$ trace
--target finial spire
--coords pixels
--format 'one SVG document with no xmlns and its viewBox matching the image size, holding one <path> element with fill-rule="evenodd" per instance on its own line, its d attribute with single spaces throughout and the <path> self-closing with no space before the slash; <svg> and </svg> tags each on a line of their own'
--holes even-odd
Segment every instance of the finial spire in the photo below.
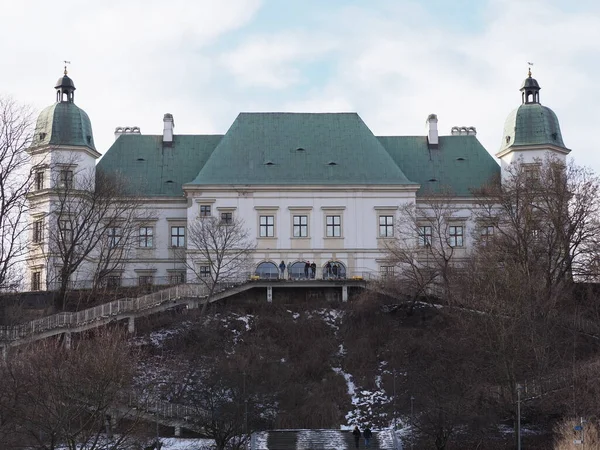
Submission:
<svg viewBox="0 0 600 450">
<path fill-rule="evenodd" d="M 66 60 L 64 60 L 64 75 L 66 76 L 68 73 L 67 68 L 67 64 L 71 64 L 71 62 Z"/>
<path fill-rule="evenodd" d="M 531 67 L 535 64 L 531 62 L 529 62 L 527 63 L 529 67 L 528 70 L 528 77 L 531 78 L 532 78 L 532 76 Z"/>
</svg>

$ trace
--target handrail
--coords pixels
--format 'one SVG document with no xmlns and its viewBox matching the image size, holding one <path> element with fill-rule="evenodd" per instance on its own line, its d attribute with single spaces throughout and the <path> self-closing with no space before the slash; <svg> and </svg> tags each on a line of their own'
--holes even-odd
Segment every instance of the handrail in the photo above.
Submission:
<svg viewBox="0 0 600 450">
<path fill-rule="evenodd" d="M 166 302 L 188 297 L 197 298 L 206 298 L 208 294 L 208 287 L 203 284 L 182 284 L 135 298 L 124 298 L 76 312 L 63 312 L 48 316 L 15 326 L 0 326 L 0 340 L 7 341 L 15 341 L 53 330 L 77 328 L 99 320 L 118 316 L 123 314 L 140 312 L 160 305 Z M 244 283 L 247 279 L 241 280 L 230 280 L 218 283 L 214 293 L 217 293 Z"/>
</svg>

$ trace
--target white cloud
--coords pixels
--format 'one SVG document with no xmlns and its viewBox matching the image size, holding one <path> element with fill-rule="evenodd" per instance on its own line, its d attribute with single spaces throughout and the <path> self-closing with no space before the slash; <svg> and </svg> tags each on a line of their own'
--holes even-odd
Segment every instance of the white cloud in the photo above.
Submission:
<svg viewBox="0 0 600 450">
<path fill-rule="evenodd" d="M 446 17 L 429 3 L 404 0 L 375 0 L 342 7 L 343 2 L 326 3 L 302 20 L 288 24 L 260 16 L 275 0 L 170 1 L 138 0 L 91 2 L 64 0 L 60 9 L 43 0 L 27 0 L 4 5 L 0 38 L 5 44 L 0 70 L 0 89 L 40 108 L 53 101 L 52 82 L 59 76 L 61 59 L 72 59 L 72 74 L 78 89 L 75 99 L 92 117 L 96 141 L 101 151 L 108 149 L 116 125 L 140 125 L 143 133 L 161 133 L 163 112 L 174 113 L 178 133 L 225 132 L 240 110 L 358 111 L 375 134 L 423 134 L 425 117 L 432 112 L 439 115 L 441 132 L 448 132 L 453 125 L 475 125 L 480 139 L 492 154 L 498 149 L 506 115 L 520 104 L 519 87 L 527 72 L 526 61 L 534 61 L 533 73 L 542 86 L 541 100 L 558 114 L 565 141 L 578 161 L 600 170 L 600 157 L 592 146 L 592 132 L 600 116 L 595 106 L 600 101 L 600 88 L 596 80 L 599 67 L 600 7 L 588 0 L 573 5 L 567 0 L 490 0 L 478 6 L 479 16 L 466 8 Z"/>
</svg>

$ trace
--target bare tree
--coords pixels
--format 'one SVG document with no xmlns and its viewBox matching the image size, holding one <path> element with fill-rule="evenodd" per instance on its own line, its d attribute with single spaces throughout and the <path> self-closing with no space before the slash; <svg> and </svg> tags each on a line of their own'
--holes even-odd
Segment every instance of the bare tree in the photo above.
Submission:
<svg viewBox="0 0 600 450">
<path fill-rule="evenodd" d="M 240 218 L 234 217 L 226 221 L 212 216 L 208 217 L 199 217 L 188 225 L 189 256 L 187 265 L 189 269 L 193 271 L 199 281 L 207 287 L 208 291 L 207 299 L 202 308 L 203 313 L 214 294 L 218 284 L 237 280 L 249 270 L 251 259 L 251 254 L 255 247 L 254 241 L 250 239 L 249 232 Z"/>
<path fill-rule="evenodd" d="M 386 249 L 387 259 L 395 269 L 392 276 L 388 276 L 383 279 L 385 289 L 394 293 L 406 296 L 411 300 L 413 305 L 419 297 L 434 294 L 449 302 L 451 298 L 451 278 L 457 247 L 464 246 L 466 217 L 459 216 L 461 209 L 449 201 L 451 196 L 443 194 L 436 197 L 429 198 L 416 204 L 409 204 L 402 206 L 399 214 L 394 238 L 386 241 Z"/>
<path fill-rule="evenodd" d="M 0 246 L 0 290 L 16 288 L 21 280 L 15 267 L 20 263 L 27 250 L 27 219 L 28 205 L 26 199 L 31 187 L 33 174 L 25 169 L 29 164 L 30 157 L 26 151 L 31 141 L 31 128 L 32 120 L 31 111 L 27 108 L 19 105 L 9 98 L 0 97 Z"/>
<path fill-rule="evenodd" d="M 122 335 L 106 333 L 92 339 L 79 341 L 71 350 L 48 340 L 16 354 L 11 354 L 5 364 L 0 367 L 3 377 L 3 385 L 0 389 L 0 417 L 11 417 L 5 426 L 8 432 L 2 437 L 2 448 L 22 448 L 27 445 L 46 450 L 65 448 L 72 450 L 83 448 L 91 450 L 102 449 L 114 450 L 134 448 L 136 439 L 133 433 L 141 412 L 127 408 L 127 400 L 136 374 L 138 355 L 127 346 Z M 106 417 L 115 415 L 117 410 L 129 420 L 119 422 L 118 433 L 113 434 Z"/>
<path fill-rule="evenodd" d="M 547 300 L 557 299 L 565 289 L 570 287 L 574 279 L 593 279 L 597 277 L 600 255 L 600 179 L 590 170 L 570 163 L 566 165 L 554 157 L 549 157 L 529 165 L 519 161 L 509 167 L 501 183 L 494 183 L 476 192 L 478 202 L 473 211 L 480 225 L 488 230 L 480 241 L 479 252 L 484 252 L 499 262 L 518 265 L 531 282 L 531 289 L 536 290 L 542 289 Z"/>
<path fill-rule="evenodd" d="M 95 171 L 83 171 L 77 173 L 67 170 L 55 170 L 50 210 L 48 214 L 48 260 L 58 265 L 58 300 L 64 308 L 66 293 L 70 286 L 72 275 L 86 262 L 92 263 L 94 283 L 98 283 L 126 260 L 135 239 L 135 229 L 141 216 L 139 203 L 135 197 L 128 195 L 130 186 L 121 174 L 107 174 L 97 167 Z"/>
</svg>

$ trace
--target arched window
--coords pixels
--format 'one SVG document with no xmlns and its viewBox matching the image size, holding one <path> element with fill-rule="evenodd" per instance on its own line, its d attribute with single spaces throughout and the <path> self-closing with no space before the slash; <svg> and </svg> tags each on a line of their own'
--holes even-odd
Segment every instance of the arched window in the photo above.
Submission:
<svg viewBox="0 0 600 450">
<path fill-rule="evenodd" d="M 347 274 L 346 266 L 342 262 L 338 261 L 328 261 L 323 267 L 323 279 L 337 279 L 346 278 Z"/>
<path fill-rule="evenodd" d="M 296 279 L 305 278 L 305 262 L 303 261 L 297 261 L 291 265 L 291 268 L 288 268 L 291 280 L 292 279 Z"/>
<path fill-rule="evenodd" d="M 259 276 L 262 279 L 278 279 L 279 275 L 278 268 L 274 263 L 270 262 L 262 262 L 256 267 L 255 275 Z"/>
</svg>

